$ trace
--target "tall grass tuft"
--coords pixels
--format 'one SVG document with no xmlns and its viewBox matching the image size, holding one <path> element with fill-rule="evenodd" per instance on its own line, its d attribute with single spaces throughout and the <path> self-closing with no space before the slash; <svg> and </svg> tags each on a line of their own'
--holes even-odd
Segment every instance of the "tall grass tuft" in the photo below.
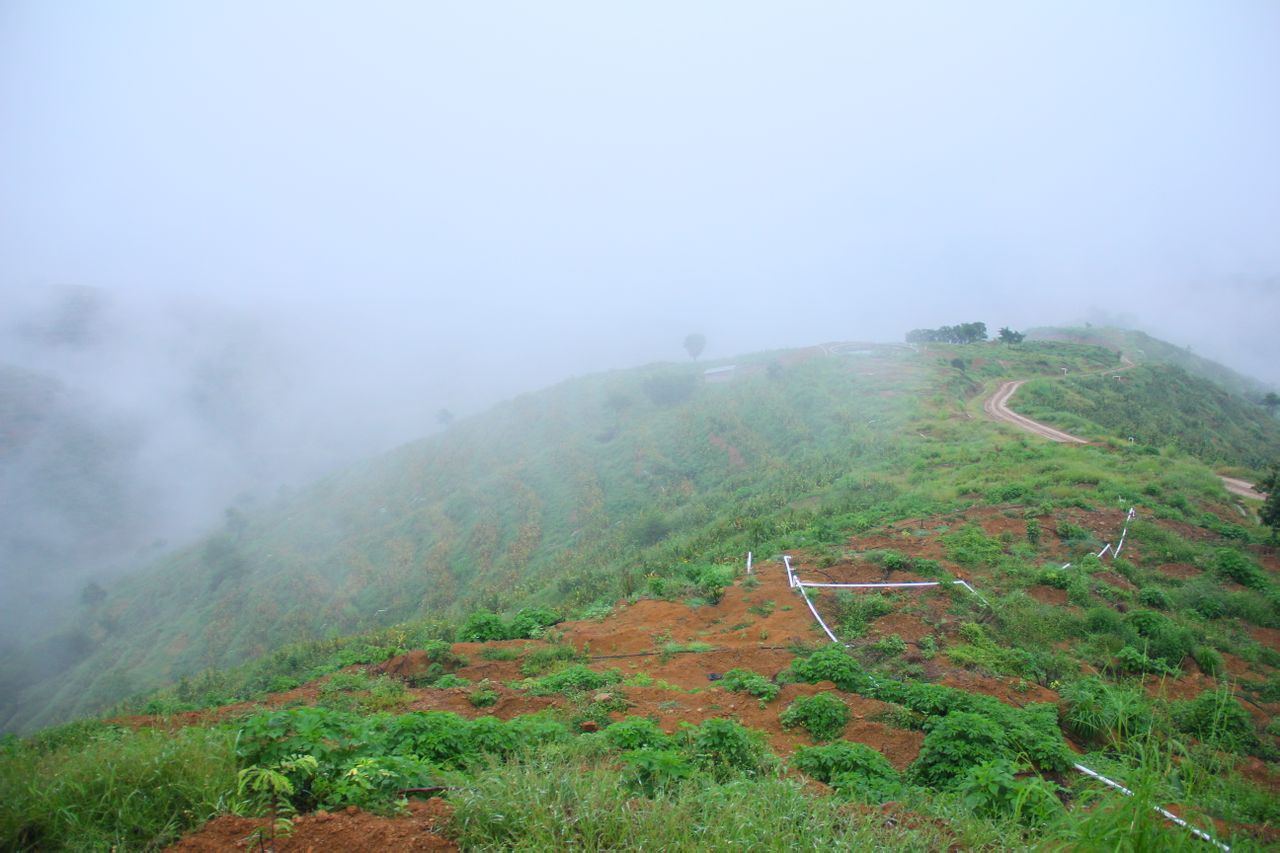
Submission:
<svg viewBox="0 0 1280 853">
<path fill-rule="evenodd" d="M 157 850 L 229 807 L 236 791 L 236 770 L 231 733 L 192 727 L 173 732 L 126 730 L 108 726 L 82 727 L 73 736 L 57 741 L 23 741 L 0 752 L 0 848 L 11 850 Z"/>
</svg>

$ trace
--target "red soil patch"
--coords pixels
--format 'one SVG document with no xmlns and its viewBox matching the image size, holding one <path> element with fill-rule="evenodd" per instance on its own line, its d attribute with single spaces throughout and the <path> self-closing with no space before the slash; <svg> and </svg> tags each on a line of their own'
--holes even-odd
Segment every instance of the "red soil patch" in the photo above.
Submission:
<svg viewBox="0 0 1280 853">
<path fill-rule="evenodd" d="M 1127 579 L 1113 571 L 1095 573 L 1093 577 L 1103 581 L 1109 585 L 1120 589 L 1134 591 L 1139 589 Z"/>
<path fill-rule="evenodd" d="M 1197 577 L 1201 575 L 1202 571 L 1198 568 L 1192 565 L 1184 563 L 1166 563 L 1157 567 L 1157 571 L 1165 576 L 1177 579 L 1189 579 Z"/>
<path fill-rule="evenodd" d="M 1007 704 L 1021 708 L 1030 703 L 1056 703 L 1060 700 L 1057 693 L 1032 682 L 1012 681 L 1006 682 L 998 678 L 985 676 L 969 671 L 960 669 L 949 673 L 938 682 L 945 686 L 994 697 Z"/>
<path fill-rule="evenodd" d="M 1068 595 L 1066 590 L 1059 589 L 1043 585 L 1038 585 L 1028 589 L 1027 594 L 1036 601 L 1043 604 L 1055 606 L 1066 606 L 1068 602 Z"/>
<path fill-rule="evenodd" d="M 1249 627 L 1248 632 L 1251 637 L 1263 645 L 1274 650 L 1280 650 L 1280 629 L 1267 628 L 1263 627 Z"/>
<path fill-rule="evenodd" d="M 386 851 L 458 851 L 458 846 L 438 833 L 452 813 L 452 806 L 438 799 L 409 802 L 409 814 L 395 817 L 382 817 L 351 807 L 337 813 L 320 812 L 295 818 L 292 835 L 277 838 L 270 849 L 281 851 L 340 851 L 344 853 L 382 853 Z M 211 821 L 200 831 L 187 836 L 167 850 L 177 853 L 211 853 L 252 848 L 246 839 L 259 827 L 269 823 L 269 819 L 222 816 Z"/>
<path fill-rule="evenodd" d="M 926 636 L 931 636 L 934 632 L 934 628 L 918 616 L 897 612 L 881 617 L 870 624 L 868 632 L 872 638 L 880 638 L 896 634 L 908 643 L 916 643 Z"/>
</svg>

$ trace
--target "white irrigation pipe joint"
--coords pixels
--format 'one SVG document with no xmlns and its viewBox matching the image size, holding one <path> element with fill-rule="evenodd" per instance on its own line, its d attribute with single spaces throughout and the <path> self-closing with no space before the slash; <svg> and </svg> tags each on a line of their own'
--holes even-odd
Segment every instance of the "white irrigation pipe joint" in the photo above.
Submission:
<svg viewBox="0 0 1280 853">
<path fill-rule="evenodd" d="M 1112 545 L 1108 542 L 1105 546 L 1096 556 L 1100 559 L 1110 550 L 1112 549 Z"/>
<path fill-rule="evenodd" d="M 964 586 L 967 590 L 978 598 L 983 604 L 989 608 L 990 606 L 986 599 L 973 588 L 967 581 L 961 579 L 953 581 L 953 584 Z"/>
<path fill-rule="evenodd" d="M 805 590 L 805 585 L 797 583 L 797 585 L 810 611 L 813 615 L 826 634 L 833 643 L 839 644 L 838 640 L 834 634 L 819 614 L 812 601 Z"/>
</svg>

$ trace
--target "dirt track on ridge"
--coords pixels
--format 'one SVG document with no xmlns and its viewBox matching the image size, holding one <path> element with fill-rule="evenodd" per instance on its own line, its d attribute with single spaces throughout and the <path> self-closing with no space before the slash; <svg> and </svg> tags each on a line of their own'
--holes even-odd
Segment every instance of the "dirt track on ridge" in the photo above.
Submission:
<svg viewBox="0 0 1280 853">
<path fill-rule="evenodd" d="M 1086 440 L 1033 420 L 1017 413 L 1008 408 L 1008 402 L 1021 385 L 1028 381 L 1024 379 L 1004 381 L 993 394 L 983 402 L 983 411 L 993 419 L 1008 423 L 1023 430 L 1056 442 L 1086 444 Z M 1253 484 L 1243 480 L 1219 475 L 1219 478 L 1228 492 L 1243 497 L 1260 500 L 1265 499 L 1266 495 L 1256 490 Z"/>
<path fill-rule="evenodd" d="M 1008 401 L 1026 380 L 1011 380 L 1002 383 L 993 395 L 986 400 L 983 405 L 984 412 L 994 419 L 1006 422 L 1024 430 L 1056 442 L 1086 444 L 1085 440 L 1037 422 L 1010 410 L 1007 406 Z"/>
</svg>

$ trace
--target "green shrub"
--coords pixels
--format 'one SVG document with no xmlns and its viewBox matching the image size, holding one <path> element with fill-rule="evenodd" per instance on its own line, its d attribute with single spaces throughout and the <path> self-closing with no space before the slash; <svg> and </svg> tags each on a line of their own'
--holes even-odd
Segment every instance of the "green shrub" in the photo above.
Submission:
<svg viewBox="0 0 1280 853">
<path fill-rule="evenodd" d="M 674 739 L 663 732 L 656 722 L 648 718 L 630 716 L 607 727 L 603 732 L 604 739 L 612 748 L 625 751 L 641 749 L 667 750 L 673 747 Z"/>
<path fill-rule="evenodd" d="M 1194 648 L 1192 656 L 1200 670 L 1207 675 L 1219 677 L 1225 673 L 1225 663 L 1221 654 L 1212 647 L 1200 645 Z"/>
<path fill-rule="evenodd" d="M 535 680 L 529 687 L 529 692 L 535 695 L 549 695 L 555 693 L 567 693 L 591 691 L 616 683 L 621 680 L 621 674 L 615 670 L 604 673 L 597 673 L 580 664 L 571 666 L 552 674 Z"/>
<path fill-rule="evenodd" d="M 1067 521 L 1060 521 L 1055 526 L 1055 533 L 1064 544 L 1081 542 L 1090 540 L 1093 536 L 1087 530 Z"/>
<path fill-rule="evenodd" d="M 1088 677 L 1072 682 L 1061 689 L 1060 694 L 1065 706 L 1062 716 L 1063 722 L 1069 731 L 1083 743 L 1096 743 L 1119 746 L 1134 736 L 1150 729 L 1152 722 L 1150 702 L 1140 689 L 1111 684 L 1096 677 Z"/>
<path fill-rule="evenodd" d="M 1260 590 L 1265 589 L 1268 585 L 1267 575 L 1251 560 L 1236 549 L 1228 548 L 1217 549 L 1215 556 L 1215 565 L 1219 574 L 1247 587 Z"/>
<path fill-rule="evenodd" d="M 1018 768 L 1007 760 L 998 759 L 977 765 L 968 771 L 958 789 L 963 804 L 977 815 L 988 818 L 1010 818 L 1032 827 L 1043 826 L 1063 816 L 1066 812 L 1057 796 L 1058 787 L 1039 777 L 1017 778 Z"/>
<path fill-rule="evenodd" d="M 780 687 L 761 675 L 748 670 L 736 668 L 724 673 L 721 681 L 722 686 L 731 691 L 747 693 L 761 699 L 764 704 L 777 697 Z"/>
<path fill-rule="evenodd" d="M 697 770 L 686 756 L 678 750 L 640 747 L 626 753 L 621 758 L 628 771 L 624 777 L 629 784 L 651 797 L 658 795 L 671 785 L 694 776 Z"/>
<path fill-rule="evenodd" d="M 435 640 L 424 644 L 423 649 L 429 662 L 433 664 L 437 664 L 446 670 L 450 671 L 467 666 L 469 662 L 466 657 L 453 652 L 451 644 L 443 641 Z"/>
<path fill-rule="evenodd" d="M 1176 675 L 1181 671 L 1168 665 L 1163 658 L 1154 658 L 1130 645 L 1125 645 L 1115 655 L 1113 664 L 1117 672 L 1134 674 Z"/>
<path fill-rule="evenodd" d="M 993 565 L 1003 553 L 1003 546 L 998 540 L 987 536 L 979 526 L 970 524 L 957 531 L 942 535 L 941 540 L 948 558 L 963 565 L 973 566 L 984 565 Z"/>
<path fill-rule="evenodd" d="M 1006 734 L 999 724 L 979 714 L 956 711 L 931 724 L 918 757 L 910 769 L 911 778 L 917 783 L 940 789 L 954 788 L 958 786 L 972 767 L 999 759 L 1010 759 L 1014 757 Z"/>
<path fill-rule="evenodd" d="M 1251 716 L 1239 703 L 1227 687 L 1203 692 L 1193 700 L 1176 702 L 1171 709 L 1173 720 L 1180 730 L 1196 737 L 1205 743 L 1229 752 L 1244 753 L 1257 751 L 1260 744 Z"/>
<path fill-rule="evenodd" d="M 501 617 L 494 613 L 487 611 L 477 611 L 470 614 L 464 621 L 458 632 L 458 639 L 462 642 L 484 642 L 507 639 L 507 627 Z"/>
<path fill-rule="evenodd" d="M 1138 603 L 1146 607 L 1162 611 L 1169 610 L 1171 605 L 1168 597 L 1163 590 L 1153 587 L 1147 587 L 1140 591 L 1138 597 Z"/>
<path fill-rule="evenodd" d="M 816 742 L 831 740 L 840 734 L 849 721 L 850 713 L 847 704 L 829 693 L 821 693 L 811 696 L 797 698 L 780 716 L 781 724 L 787 728 L 804 727 Z"/>
<path fill-rule="evenodd" d="M 894 611 L 894 606 L 886 596 L 878 592 L 866 593 L 853 593 L 847 590 L 839 590 L 836 596 L 836 602 L 838 613 L 837 627 L 840 634 L 847 637 L 856 637 L 864 633 L 868 624 L 878 618 Z"/>
<path fill-rule="evenodd" d="M 855 660 L 840 647 L 833 644 L 821 648 L 805 658 L 798 658 L 792 662 L 788 672 L 793 680 L 808 683 L 816 683 L 822 681 L 832 681 L 839 689 L 851 692 L 862 692 L 871 686 L 871 680 Z"/>
<path fill-rule="evenodd" d="M 874 643 L 870 646 L 870 650 L 874 653 L 884 658 L 891 658 L 904 654 L 907 649 L 907 644 L 897 633 L 883 638 Z"/>
<path fill-rule="evenodd" d="M 474 687 L 469 693 L 468 697 L 471 704 L 476 708 L 490 707 L 496 704 L 500 698 L 500 694 L 492 687 L 487 678 Z"/>
<path fill-rule="evenodd" d="M 536 648 L 520 665 L 520 672 L 527 677 L 533 677 L 543 674 L 557 665 L 564 662 L 582 659 L 582 655 L 570 644 L 558 644 Z"/>
<path fill-rule="evenodd" d="M 699 595 L 713 605 L 719 603 L 722 598 L 725 588 L 732 584 L 736 573 L 735 569 L 730 566 L 724 566 L 709 565 L 700 568 L 695 577 L 691 578 L 694 582 Z"/>
<path fill-rule="evenodd" d="M 744 727 L 735 721 L 715 718 L 704 721 L 700 726 L 685 728 L 686 751 L 698 765 L 721 781 L 736 773 L 757 774 L 765 770 L 768 764 L 768 755 L 764 747 L 764 734 Z"/>
<path fill-rule="evenodd" d="M 1125 622 L 1136 631 L 1143 641 L 1146 655 L 1155 660 L 1161 661 L 1169 667 L 1176 668 L 1187 655 L 1191 653 L 1194 643 L 1194 636 L 1189 630 L 1178 625 L 1163 614 L 1150 610 L 1134 610 L 1125 617 Z"/>
<path fill-rule="evenodd" d="M 563 617 L 555 611 L 543 608 L 525 608 L 518 611 L 505 631 L 507 639 L 534 639 L 542 637 L 546 629 L 563 621 Z"/>
<path fill-rule="evenodd" d="M 799 747 L 790 760 L 793 766 L 817 780 L 830 785 L 845 797 L 865 802 L 882 802 L 899 797 L 904 789 L 898 773 L 882 754 L 866 744 L 839 741 L 822 746 Z"/>
</svg>

